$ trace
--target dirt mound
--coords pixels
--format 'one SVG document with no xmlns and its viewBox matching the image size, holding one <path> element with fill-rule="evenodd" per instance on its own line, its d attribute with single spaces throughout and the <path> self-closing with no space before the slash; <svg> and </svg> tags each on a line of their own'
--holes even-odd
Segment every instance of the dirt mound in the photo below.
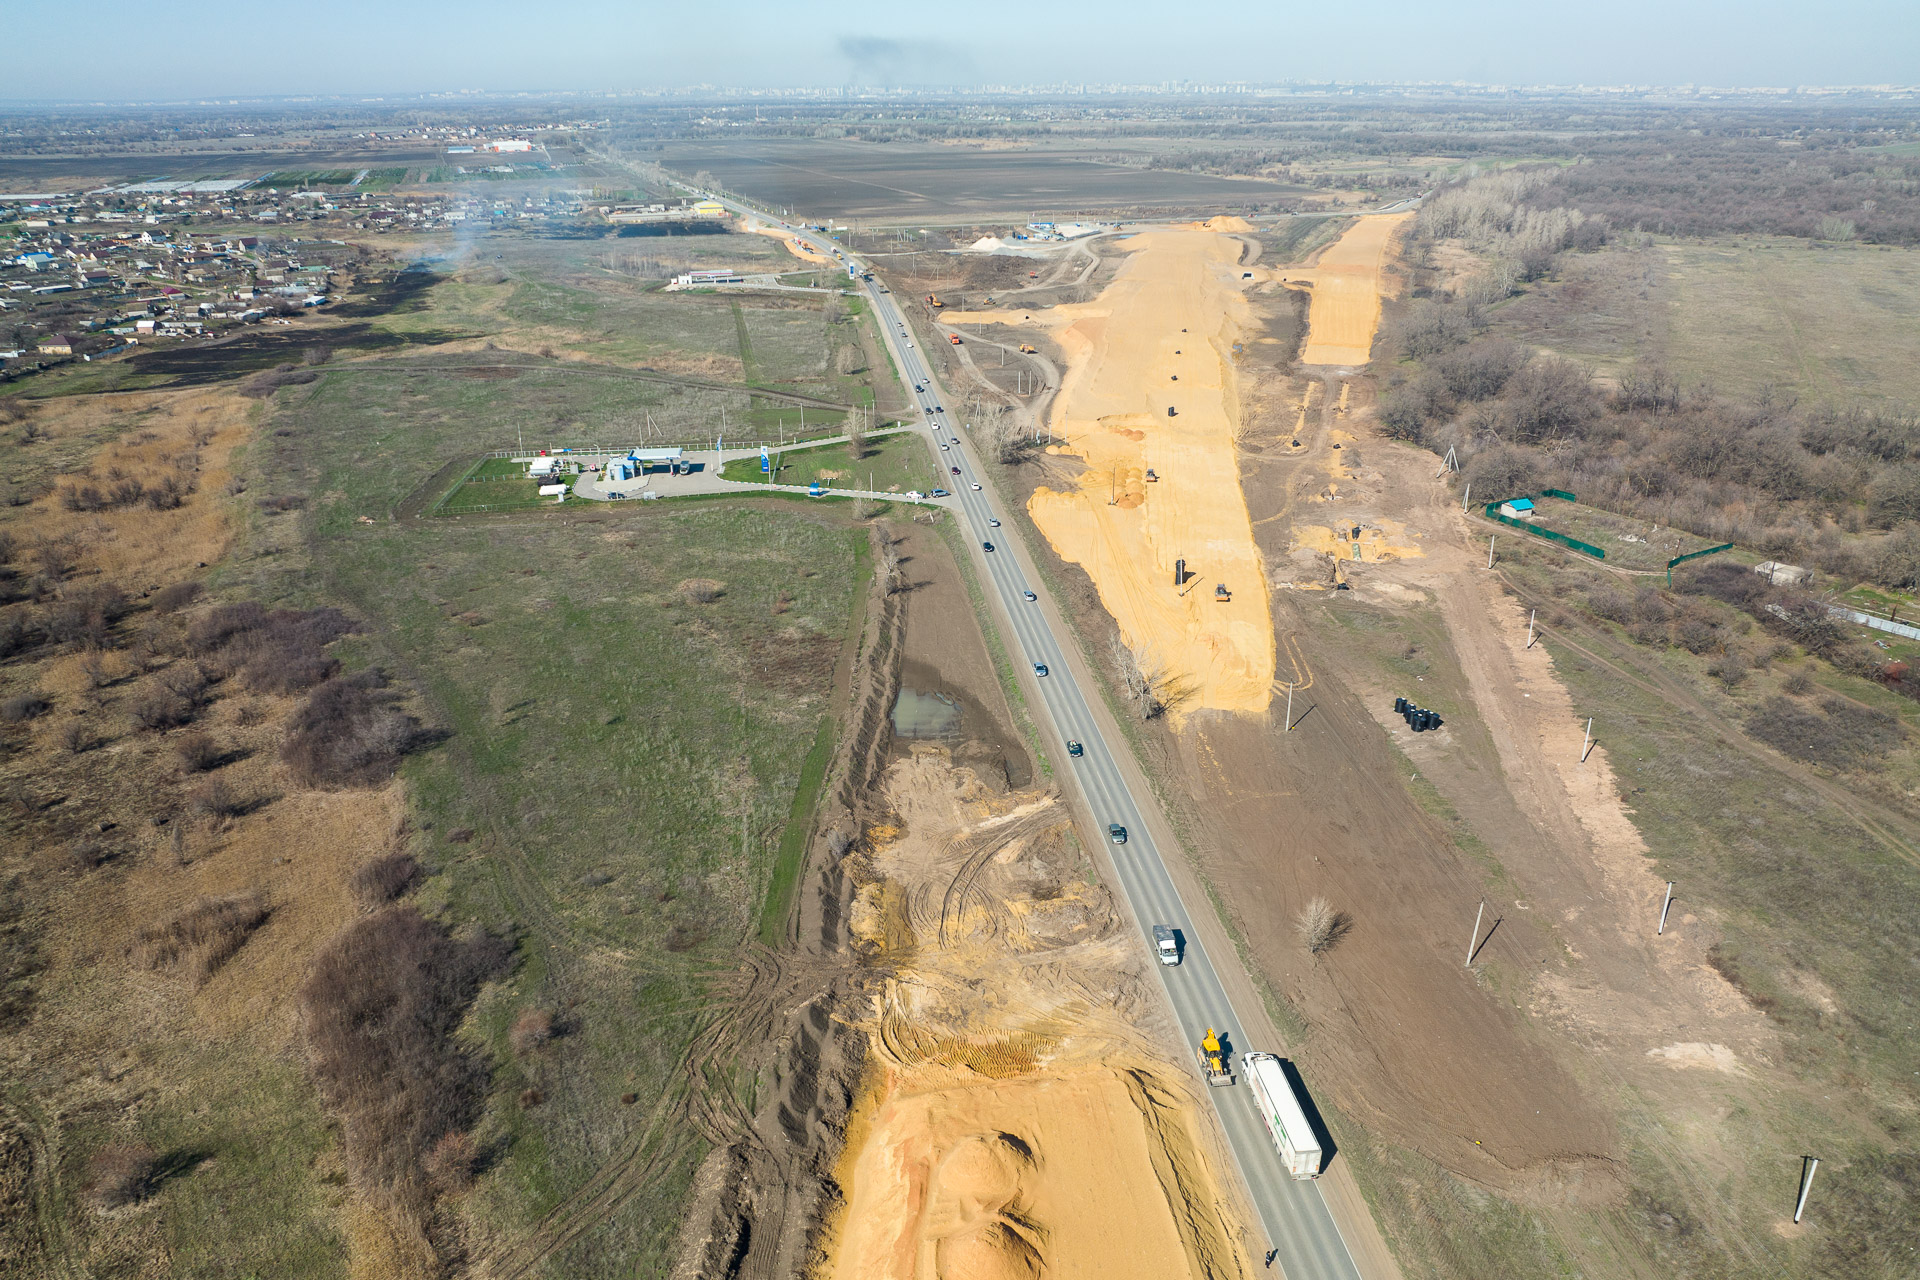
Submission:
<svg viewBox="0 0 1920 1280">
<path fill-rule="evenodd" d="M 1105 890 L 1085 879 L 1067 814 L 1051 796 L 985 784 L 941 746 L 919 745 L 888 769 L 883 792 L 898 821 L 869 830 L 874 847 L 850 926 L 862 949 L 893 964 L 867 1022 L 876 1061 L 870 1091 L 854 1117 L 839 1177 L 848 1199 L 822 1274 L 860 1280 L 1011 1280 L 1132 1274 L 1180 1277 L 1241 1276 L 1247 1272 L 1243 1230 L 1221 1213 L 1222 1191 L 1211 1171 L 1223 1154 L 1183 1072 L 1155 1059 L 1153 1035 L 1163 1017 Z"/>
</svg>

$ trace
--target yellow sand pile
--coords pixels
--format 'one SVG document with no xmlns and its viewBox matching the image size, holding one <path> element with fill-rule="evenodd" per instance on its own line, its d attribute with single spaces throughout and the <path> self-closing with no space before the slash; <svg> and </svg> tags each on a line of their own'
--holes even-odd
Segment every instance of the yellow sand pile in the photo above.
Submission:
<svg viewBox="0 0 1920 1280">
<path fill-rule="evenodd" d="M 1313 284 L 1307 342 L 1300 361 L 1307 365 L 1358 366 L 1369 362 L 1371 346 L 1379 321 L 1391 240 L 1413 215 L 1403 214 L 1362 218 L 1325 252 L 1313 267 L 1285 267 L 1274 272 L 1288 282 Z"/>
<path fill-rule="evenodd" d="M 810 263 L 834 266 L 840 265 L 831 256 L 817 252 L 787 231 L 767 224 L 749 221 L 745 225 L 744 229 L 752 233 L 778 238 L 792 255 Z"/>
<path fill-rule="evenodd" d="M 1094 302 L 1045 310 L 945 313 L 943 321 L 1048 326 L 1067 357 L 1067 370 L 1052 415 L 1052 431 L 1067 442 L 1052 451 L 1084 459 L 1087 468 L 1073 491 L 1038 490 L 1029 507 L 1037 525 L 1061 555 L 1086 569 L 1130 646 L 1149 664 L 1191 684 L 1193 696 L 1176 714 L 1203 708 L 1260 713 L 1269 703 L 1275 654 L 1265 577 L 1238 477 L 1234 438 L 1239 408 L 1231 348 L 1252 325 L 1239 284 L 1240 243 L 1222 231 L 1239 228 L 1239 219 L 1216 219 L 1208 224 L 1146 231 L 1124 242 L 1132 256 Z M 1193 579 L 1177 589 L 1172 575 L 1180 558 Z M 1231 601 L 1216 600 L 1216 583 L 1228 586 Z"/>
<path fill-rule="evenodd" d="M 1133 1074 L 1095 1068 L 1009 1081 L 982 1080 L 954 1070 L 937 1082 L 925 1072 L 874 1110 L 854 1167 L 843 1235 L 830 1274 L 838 1280 L 1104 1280 L 1120 1276 L 1151 1275 L 1169 1280 L 1238 1273 L 1229 1244 L 1214 1233 L 1198 1258 L 1182 1238 L 1174 1212 L 1207 1217 L 1214 1206 L 1179 1203 L 1189 1192 L 1217 1195 L 1180 1116 L 1168 1113 Z"/>
<path fill-rule="evenodd" d="M 825 1243 L 821 1280 L 1099 1280 L 1128 1275 L 1171 1280 L 1247 1280 L 1246 1233 L 1214 1171 L 1223 1155 L 1194 1095 L 1190 1073 L 1168 1066 L 1152 1038 L 1157 1013 L 1146 958 L 1105 889 L 1079 878 L 1069 816 L 1053 796 L 993 790 L 940 747 L 922 744 L 887 770 L 884 795 L 900 826 L 867 828 L 874 879 L 860 887 L 849 920 L 857 946 L 892 963 L 867 1025 L 874 1056 L 837 1173 L 847 1200 Z"/>
</svg>

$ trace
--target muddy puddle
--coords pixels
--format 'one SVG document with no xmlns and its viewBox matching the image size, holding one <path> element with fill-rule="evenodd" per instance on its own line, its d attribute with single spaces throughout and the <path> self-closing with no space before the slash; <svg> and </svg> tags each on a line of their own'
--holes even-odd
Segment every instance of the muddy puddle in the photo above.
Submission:
<svg viewBox="0 0 1920 1280">
<path fill-rule="evenodd" d="M 1032 784 L 1033 768 L 1024 744 L 1009 737 L 997 720 L 979 700 L 947 681 L 937 666 L 909 659 L 902 663 L 900 690 L 891 713 L 892 740 L 889 751 L 889 761 L 907 756 L 915 742 L 975 743 L 1003 766 L 1008 784 L 1016 789 Z M 982 761 L 974 756 L 969 761 L 977 767 Z"/>
</svg>

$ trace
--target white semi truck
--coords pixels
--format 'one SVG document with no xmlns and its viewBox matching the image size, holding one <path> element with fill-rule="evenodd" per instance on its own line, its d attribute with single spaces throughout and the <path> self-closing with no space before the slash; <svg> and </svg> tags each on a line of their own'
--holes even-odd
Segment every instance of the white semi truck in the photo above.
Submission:
<svg viewBox="0 0 1920 1280">
<path fill-rule="evenodd" d="M 1290 1175 L 1297 1180 L 1312 1180 L 1320 1174 L 1322 1167 L 1322 1148 L 1277 1056 L 1268 1053 L 1252 1052 L 1245 1055 L 1244 1065 L 1260 1115 Z"/>
</svg>

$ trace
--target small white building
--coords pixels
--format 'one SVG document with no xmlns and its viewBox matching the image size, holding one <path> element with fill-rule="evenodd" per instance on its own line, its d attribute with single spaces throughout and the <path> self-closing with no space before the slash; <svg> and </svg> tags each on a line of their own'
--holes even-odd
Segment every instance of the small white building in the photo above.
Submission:
<svg viewBox="0 0 1920 1280">
<path fill-rule="evenodd" d="M 1536 513 L 1535 503 L 1529 498 L 1516 498 L 1503 503 L 1498 510 L 1501 515 L 1514 519 L 1531 519 Z"/>
<path fill-rule="evenodd" d="M 1798 585 L 1808 580 L 1812 573 L 1806 568 L 1773 561 L 1765 561 L 1753 566 L 1753 572 L 1768 579 L 1771 585 Z"/>
</svg>

